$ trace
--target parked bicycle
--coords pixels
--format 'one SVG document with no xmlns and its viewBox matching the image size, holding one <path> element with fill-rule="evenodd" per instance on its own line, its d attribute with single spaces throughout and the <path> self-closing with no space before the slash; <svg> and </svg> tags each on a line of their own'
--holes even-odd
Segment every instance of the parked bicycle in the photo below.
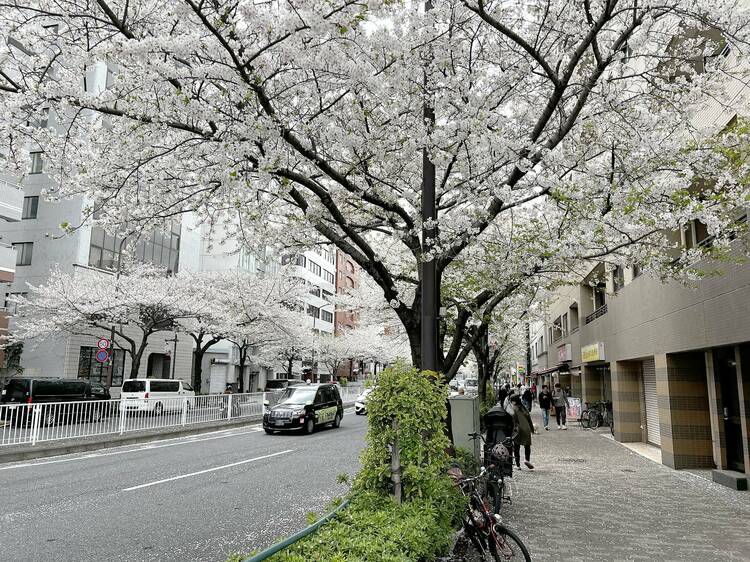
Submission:
<svg viewBox="0 0 750 562">
<path fill-rule="evenodd" d="M 512 503 L 510 487 L 506 486 L 505 477 L 512 477 L 513 457 L 512 439 L 508 437 L 501 443 L 487 447 L 487 441 L 481 433 L 472 433 L 467 435 L 473 440 L 480 439 L 483 445 L 483 464 L 487 471 L 487 491 L 494 513 L 500 513 L 503 503 Z"/>
<path fill-rule="evenodd" d="M 487 497 L 482 494 L 481 490 L 486 481 L 488 473 L 486 467 L 481 467 L 480 474 L 475 477 L 465 477 L 458 467 L 449 470 L 449 474 L 457 484 L 464 495 L 469 498 L 469 505 L 463 520 L 463 531 L 483 560 L 489 560 L 497 562 L 516 560 L 532 561 L 528 549 L 518 535 L 504 524 L 499 514 L 494 513 Z"/>
<path fill-rule="evenodd" d="M 587 409 L 581 413 L 580 423 L 583 428 L 597 429 L 602 426 L 609 426 L 612 435 L 614 435 L 614 423 L 612 405 L 611 401 L 601 402 L 585 403 Z"/>
</svg>

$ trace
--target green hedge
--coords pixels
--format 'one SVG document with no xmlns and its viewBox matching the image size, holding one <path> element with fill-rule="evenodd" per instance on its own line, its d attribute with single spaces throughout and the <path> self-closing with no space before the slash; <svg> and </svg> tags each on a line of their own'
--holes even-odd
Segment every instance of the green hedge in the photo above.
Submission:
<svg viewBox="0 0 750 562">
<path fill-rule="evenodd" d="M 368 422 L 367 445 L 361 457 L 362 467 L 357 476 L 350 494 L 350 504 L 331 521 L 309 536 L 270 558 L 274 562 L 426 562 L 446 553 L 467 503 L 447 475 L 447 469 L 451 460 L 447 452 L 450 443 L 444 433 L 446 410 L 447 388 L 435 373 L 421 372 L 402 364 L 398 364 L 380 373 L 376 387 L 368 397 Z M 390 496 L 390 444 L 395 438 L 400 445 L 403 492 L 403 503 L 397 504 Z M 397 430 L 393 426 L 393 419 L 398 421 Z"/>
<path fill-rule="evenodd" d="M 451 543 L 455 527 L 463 510 L 463 500 L 449 488 L 443 501 L 427 500 L 412 500 L 398 505 L 389 498 L 370 492 L 357 494 L 348 507 L 338 514 L 336 518 L 322 527 L 315 533 L 270 558 L 274 562 L 415 562 L 430 561 L 445 553 Z"/>
</svg>

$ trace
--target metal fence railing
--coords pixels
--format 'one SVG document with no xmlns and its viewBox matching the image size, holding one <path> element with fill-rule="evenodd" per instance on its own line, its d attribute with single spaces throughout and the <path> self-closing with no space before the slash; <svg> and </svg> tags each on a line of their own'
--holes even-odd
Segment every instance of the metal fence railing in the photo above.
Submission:
<svg viewBox="0 0 750 562">
<path fill-rule="evenodd" d="M 278 400 L 280 393 L 268 393 L 227 394 L 173 397 L 126 398 L 113 400 L 94 400 L 67 402 L 28 404 L 0 404 L 0 446 L 29 444 L 33 446 L 40 442 L 110 435 L 122 435 L 126 433 L 176 427 L 208 422 L 223 421 L 241 418 L 262 418 L 265 403 L 272 407 Z M 342 387 L 341 392 L 342 402 L 351 403 L 362 390 L 357 387 Z"/>
</svg>

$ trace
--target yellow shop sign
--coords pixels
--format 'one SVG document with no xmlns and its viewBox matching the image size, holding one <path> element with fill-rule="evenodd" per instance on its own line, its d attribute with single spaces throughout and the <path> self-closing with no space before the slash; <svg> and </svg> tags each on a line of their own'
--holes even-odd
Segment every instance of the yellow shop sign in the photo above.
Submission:
<svg viewBox="0 0 750 562">
<path fill-rule="evenodd" d="M 584 363 L 588 362 L 601 361 L 605 360 L 604 346 L 604 342 L 599 342 L 584 346 L 581 349 L 581 359 Z"/>
</svg>

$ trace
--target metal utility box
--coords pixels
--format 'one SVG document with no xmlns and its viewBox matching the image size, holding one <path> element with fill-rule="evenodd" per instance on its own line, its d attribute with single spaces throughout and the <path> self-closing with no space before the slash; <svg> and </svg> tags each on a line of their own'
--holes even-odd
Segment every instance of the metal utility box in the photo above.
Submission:
<svg viewBox="0 0 750 562">
<path fill-rule="evenodd" d="M 469 436 L 470 433 L 480 432 L 480 404 L 478 396 L 457 396 L 449 398 L 449 402 L 451 410 L 451 426 L 455 448 L 462 448 L 473 453 L 476 460 L 480 463 L 480 457 L 481 443 L 480 439 L 472 440 Z"/>
</svg>

